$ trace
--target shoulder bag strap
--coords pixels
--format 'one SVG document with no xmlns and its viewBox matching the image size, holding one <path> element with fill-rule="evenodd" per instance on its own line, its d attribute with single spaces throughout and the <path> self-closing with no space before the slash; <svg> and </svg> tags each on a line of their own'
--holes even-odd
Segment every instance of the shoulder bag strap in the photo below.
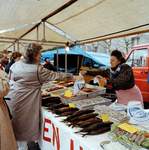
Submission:
<svg viewBox="0 0 149 150">
<path fill-rule="evenodd" d="M 40 84 L 42 87 L 42 84 L 39 78 L 38 69 L 40 64 L 38 64 L 37 71 L 37 77 Z"/>
</svg>

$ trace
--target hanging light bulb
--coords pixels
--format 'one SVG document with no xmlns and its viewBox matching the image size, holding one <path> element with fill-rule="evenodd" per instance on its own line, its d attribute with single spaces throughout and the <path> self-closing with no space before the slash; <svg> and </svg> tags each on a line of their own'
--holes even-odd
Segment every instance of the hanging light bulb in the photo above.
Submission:
<svg viewBox="0 0 149 150">
<path fill-rule="evenodd" d="M 69 51 L 70 50 L 69 43 L 69 42 L 67 42 L 66 47 L 66 51 Z"/>
</svg>

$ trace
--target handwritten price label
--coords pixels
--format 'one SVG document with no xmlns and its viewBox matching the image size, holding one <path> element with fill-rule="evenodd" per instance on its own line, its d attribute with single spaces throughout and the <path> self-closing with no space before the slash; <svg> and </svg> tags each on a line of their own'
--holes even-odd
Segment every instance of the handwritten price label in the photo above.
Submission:
<svg viewBox="0 0 149 150">
<path fill-rule="evenodd" d="M 65 83 L 65 81 L 61 81 L 58 83 Z"/>
<path fill-rule="evenodd" d="M 67 97 L 71 97 L 73 93 L 74 92 L 69 91 L 71 90 L 66 90 L 65 95 L 63 96 Z"/>
<path fill-rule="evenodd" d="M 73 103 L 68 103 L 69 107 L 73 107 L 76 108 L 75 104 Z"/>
<path fill-rule="evenodd" d="M 57 97 L 57 95 L 55 94 L 51 94 L 51 97 Z"/>
<path fill-rule="evenodd" d="M 126 123 L 124 123 L 118 126 L 118 127 L 133 134 L 134 133 L 140 129 L 138 129 Z"/>
<path fill-rule="evenodd" d="M 102 114 L 102 121 L 104 122 L 108 122 L 109 120 L 109 115 L 107 114 Z"/>
</svg>

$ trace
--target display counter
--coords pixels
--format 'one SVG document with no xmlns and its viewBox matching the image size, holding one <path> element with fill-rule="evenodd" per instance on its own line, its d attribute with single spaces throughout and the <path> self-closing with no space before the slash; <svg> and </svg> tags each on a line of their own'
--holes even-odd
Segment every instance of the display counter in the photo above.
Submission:
<svg viewBox="0 0 149 150">
<path fill-rule="evenodd" d="M 96 150 L 103 150 L 101 146 L 100 145 L 101 142 L 106 141 L 112 141 L 112 139 L 110 140 L 108 136 L 108 132 L 96 135 L 85 135 L 83 138 L 82 135 L 83 133 L 80 132 L 76 134 L 74 134 L 82 129 L 80 128 L 72 128 L 67 126 L 67 124 L 62 122 L 66 117 L 57 117 L 57 115 L 53 113 L 46 109 L 46 108 L 50 109 L 51 103 L 60 103 L 60 101 L 64 102 L 64 104 L 69 104 L 67 103 L 75 104 L 76 107 L 81 110 L 82 109 L 94 109 L 95 113 L 101 118 L 103 113 L 104 114 L 108 114 L 109 118 L 110 121 L 114 123 L 114 125 L 121 124 L 126 127 L 124 129 L 127 127 L 127 132 L 132 133 L 130 132 L 132 131 L 128 130 L 131 127 L 127 125 L 127 123 L 131 123 L 130 117 L 125 113 L 126 109 L 126 106 L 119 104 L 116 102 L 111 104 L 111 101 L 107 99 L 102 100 L 104 99 L 103 98 L 99 96 L 92 97 L 92 96 L 88 94 L 84 94 L 85 98 L 83 99 L 82 95 L 78 94 L 78 98 L 74 100 L 70 100 L 74 98 L 75 97 L 64 100 L 64 96 L 65 98 L 64 92 L 66 92 L 66 88 L 63 89 L 54 91 L 55 92 L 47 93 L 54 96 L 54 94 L 59 97 L 45 97 L 45 94 L 42 99 L 41 116 L 41 131 L 40 146 L 41 150 Z M 137 105 L 137 113 L 136 111 L 137 115 L 136 116 L 134 112 L 134 116 L 131 115 L 131 119 L 137 119 L 138 121 L 138 118 L 142 120 L 142 116 L 144 116 L 145 117 L 144 121 L 146 121 L 146 117 L 149 119 L 149 115 L 144 111 L 146 110 L 141 109 L 140 105 Z M 133 121 L 133 123 L 132 121 L 133 126 L 137 128 L 137 130 L 147 130 L 149 134 L 149 131 L 148 124 L 143 123 L 139 124 Z M 132 145 L 126 145 L 130 148 L 133 144 L 133 142 Z M 97 130 L 101 132 L 101 129 Z M 94 131 L 91 128 L 90 131 Z M 71 87 L 69 90 L 72 91 Z M 95 133 L 96 131 L 94 127 Z M 133 148 L 137 149 L 136 147 Z M 50 89 L 49 85 L 48 86 Z M 105 105 L 107 104 L 108 106 Z M 46 106 L 48 107 L 43 107 Z M 120 141 L 122 140 L 117 140 Z"/>
<path fill-rule="evenodd" d="M 100 146 L 100 144 L 102 141 L 109 140 L 108 136 L 108 132 L 98 135 L 87 135 L 83 137 L 82 136 L 81 134 L 77 134 L 73 133 L 76 132 L 80 130 L 80 128 L 74 128 L 68 127 L 65 123 L 61 122 L 65 117 L 54 117 L 58 115 L 56 115 L 45 109 L 45 107 L 42 107 L 41 110 L 42 114 L 41 115 L 41 121 L 42 119 L 41 126 L 41 133 L 40 146 L 41 150 L 103 150 Z"/>
</svg>

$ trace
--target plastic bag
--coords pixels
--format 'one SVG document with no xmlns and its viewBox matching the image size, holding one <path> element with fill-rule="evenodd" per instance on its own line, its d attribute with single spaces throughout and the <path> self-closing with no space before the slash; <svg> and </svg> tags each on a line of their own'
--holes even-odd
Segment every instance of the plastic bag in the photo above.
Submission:
<svg viewBox="0 0 149 150">
<path fill-rule="evenodd" d="M 84 88 L 86 84 L 84 80 L 82 81 L 80 81 L 76 80 L 74 86 L 74 94 L 78 93 L 78 92 Z"/>
<path fill-rule="evenodd" d="M 131 101 L 128 103 L 127 110 L 127 115 L 130 116 L 130 120 L 129 123 L 136 124 L 142 124 L 140 125 L 145 124 L 149 124 L 149 114 L 145 112 L 143 108 L 142 107 L 141 102 L 137 101 Z"/>
<path fill-rule="evenodd" d="M 96 76 L 94 79 L 94 84 L 98 83 L 99 81 L 99 80 Z"/>
<path fill-rule="evenodd" d="M 127 113 L 123 110 L 125 110 L 124 107 L 119 106 L 115 104 L 115 102 L 111 104 L 108 106 L 108 107 L 112 109 L 116 110 L 124 114 L 125 114 Z"/>
</svg>

